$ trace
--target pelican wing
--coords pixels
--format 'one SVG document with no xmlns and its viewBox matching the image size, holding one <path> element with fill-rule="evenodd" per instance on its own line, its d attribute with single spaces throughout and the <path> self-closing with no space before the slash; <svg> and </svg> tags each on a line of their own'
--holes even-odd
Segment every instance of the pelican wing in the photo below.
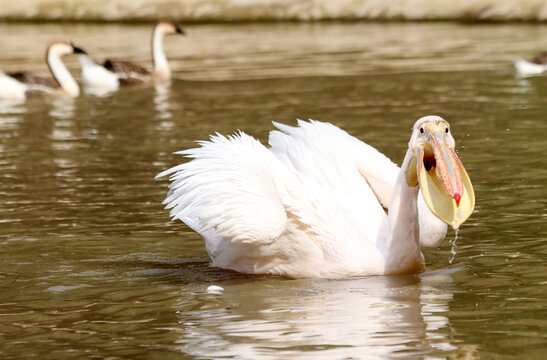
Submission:
<svg viewBox="0 0 547 360">
<path fill-rule="evenodd" d="M 319 229 L 318 233 L 323 237 L 328 237 L 328 243 L 337 244 L 337 250 L 341 250 L 347 243 L 349 249 L 357 242 L 376 241 L 386 216 L 378 196 L 371 185 L 372 183 L 379 189 L 383 189 L 384 179 L 378 176 L 370 182 L 359 169 L 359 158 L 364 155 L 363 151 L 372 151 L 379 154 L 376 150 L 332 124 L 313 121 L 308 122 L 299 120 L 298 127 L 294 127 L 273 123 L 279 130 L 270 132 L 269 141 L 272 153 L 288 168 L 293 172 L 302 186 L 301 199 L 293 208 L 304 209 L 299 217 L 314 229 Z M 385 188 L 389 188 L 389 194 L 379 190 L 382 197 L 390 198 L 392 184 L 387 185 L 392 178 L 388 178 Z"/>
<path fill-rule="evenodd" d="M 311 120 L 310 122 L 299 120 L 298 127 L 292 127 L 276 123 L 273 124 L 281 131 L 272 131 L 269 140 L 273 152 L 278 158 L 283 159 L 285 164 L 294 168 L 301 168 L 306 165 L 299 160 L 305 158 L 299 154 L 298 148 L 307 148 L 310 153 L 327 158 L 334 165 L 349 161 L 351 164 L 366 181 L 375 195 L 377 200 L 383 207 L 388 208 L 391 196 L 391 192 L 400 168 L 388 158 L 373 147 L 356 138 L 339 128 L 331 124 Z M 322 171 L 322 164 L 317 164 L 316 168 L 307 171 Z"/>
<path fill-rule="evenodd" d="M 194 160 L 172 168 L 158 175 L 160 177 L 171 174 L 168 197 L 163 201 L 171 211 L 171 216 L 183 221 L 207 239 L 228 240 L 232 243 L 249 244 L 268 244 L 276 240 L 287 227 L 287 214 L 278 192 L 277 180 L 283 171 L 279 162 L 260 142 L 245 134 L 241 133 L 227 137 L 218 134 L 207 141 L 200 142 L 201 147 L 177 152 Z M 209 246 L 215 247 L 219 244 L 207 244 L 210 252 Z"/>
</svg>

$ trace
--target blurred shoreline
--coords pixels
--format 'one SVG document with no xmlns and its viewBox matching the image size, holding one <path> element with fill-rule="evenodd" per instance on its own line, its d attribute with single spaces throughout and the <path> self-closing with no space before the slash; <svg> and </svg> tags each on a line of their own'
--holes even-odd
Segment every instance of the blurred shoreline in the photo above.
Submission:
<svg viewBox="0 0 547 360">
<path fill-rule="evenodd" d="M 299 0 L 166 0 L 0 0 L 0 21 L 49 22 L 65 21 L 108 22 L 145 22 L 154 21 L 159 18 L 175 18 L 182 22 L 191 23 L 293 21 L 356 21 L 363 20 L 386 21 L 439 21 L 500 22 L 547 22 L 547 0 L 388 0 Z"/>
</svg>

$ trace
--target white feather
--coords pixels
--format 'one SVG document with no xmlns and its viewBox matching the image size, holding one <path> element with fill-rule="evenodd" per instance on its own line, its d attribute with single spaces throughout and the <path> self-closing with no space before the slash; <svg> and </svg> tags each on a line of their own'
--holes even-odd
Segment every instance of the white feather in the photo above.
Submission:
<svg viewBox="0 0 547 360">
<path fill-rule="evenodd" d="M 17 100 L 21 100 L 25 99 L 26 86 L 18 81 L 7 75 L 2 71 L 0 69 L 0 99 Z"/>
<path fill-rule="evenodd" d="M 101 65 L 97 63 L 87 55 L 83 54 L 78 57 L 81 66 L 82 74 L 82 81 L 85 88 L 86 92 L 101 95 L 119 89 L 119 80 L 116 74 L 108 70 Z"/>
<path fill-rule="evenodd" d="M 514 59 L 514 65 L 517 72 L 520 76 L 530 76 L 537 75 L 541 74 L 547 70 L 547 64 L 536 64 L 525 60 L 520 58 Z"/>
<path fill-rule="evenodd" d="M 281 165 L 269 151 L 256 140 L 241 133 L 227 138 L 221 135 L 212 136 L 210 141 L 201 143 L 202 147 L 179 152 L 178 153 L 195 159 L 188 163 L 181 165 L 159 175 L 163 176 L 175 172 L 171 179 L 170 194 L 164 202 L 171 211 L 171 216 L 183 220 L 184 218 L 195 219 L 193 225 L 199 232 L 214 229 L 217 236 L 229 238 L 235 243 L 257 242 L 268 244 L 279 236 L 286 226 L 287 218 L 274 181 L 275 175 Z M 258 228 L 255 224 L 261 224 Z"/>
</svg>

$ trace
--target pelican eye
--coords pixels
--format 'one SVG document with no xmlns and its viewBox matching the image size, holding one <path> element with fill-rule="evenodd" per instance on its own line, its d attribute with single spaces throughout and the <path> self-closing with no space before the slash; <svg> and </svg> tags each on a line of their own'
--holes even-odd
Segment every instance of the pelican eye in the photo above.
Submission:
<svg viewBox="0 0 547 360">
<path fill-rule="evenodd" d="M 420 133 L 422 133 L 423 135 L 424 131 L 423 127 L 422 126 L 420 129 Z"/>
<path fill-rule="evenodd" d="M 445 133 L 448 133 L 449 131 L 449 129 L 447 128 L 445 128 Z"/>
</svg>

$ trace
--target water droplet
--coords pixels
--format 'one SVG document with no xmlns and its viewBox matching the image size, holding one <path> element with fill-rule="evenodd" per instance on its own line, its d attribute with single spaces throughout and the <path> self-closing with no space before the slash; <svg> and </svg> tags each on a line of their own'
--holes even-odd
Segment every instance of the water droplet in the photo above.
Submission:
<svg viewBox="0 0 547 360">
<path fill-rule="evenodd" d="M 452 264 L 453 260 L 454 261 L 456 254 L 456 249 L 455 251 L 456 245 L 456 243 L 458 236 L 459 229 L 458 228 L 454 228 L 455 234 L 454 238 L 451 242 L 452 247 L 451 248 L 451 257 L 449 260 L 449 264 Z"/>
<path fill-rule="evenodd" d="M 216 285 L 212 285 L 207 288 L 207 293 L 212 294 L 220 294 L 225 290 L 221 287 Z"/>
</svg>

